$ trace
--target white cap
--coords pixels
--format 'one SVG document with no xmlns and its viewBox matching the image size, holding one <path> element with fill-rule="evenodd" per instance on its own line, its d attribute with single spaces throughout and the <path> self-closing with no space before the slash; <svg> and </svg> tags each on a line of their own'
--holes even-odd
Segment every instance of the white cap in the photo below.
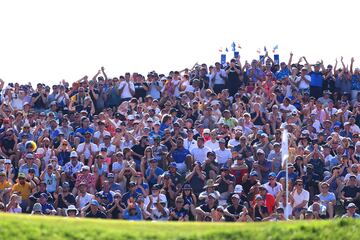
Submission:
<svg viewBox="0 0 360 240">
<path fill-rule="evenodd" d="M 203 133 L 206 134 L 210 134 L 210 129 L 207 128 L 203 130 Z"/>
<path fill-rule="evenodd" d="M 5 162 L 3 163 L 7 164 L 11 164 L 11 159 L 5 159 Z"/>
<path fill-rule="evenodd" d="M 134 120 L 136 118 L 132 115 L 128 115 L 127 119 L 130 120 Z"/>
<path fill-rule="evenodd" d="M 236 185 L 234 189 L 234 193 L 242 193 L 243 191 L 243 189 L 242 185 Z"/>
<path fill-rule="evenodd" d="M 78 157 L 78 155 L 76 151 L 72 151 L 70 154 L 70 158 L 74 157 Z"/>
</svg>

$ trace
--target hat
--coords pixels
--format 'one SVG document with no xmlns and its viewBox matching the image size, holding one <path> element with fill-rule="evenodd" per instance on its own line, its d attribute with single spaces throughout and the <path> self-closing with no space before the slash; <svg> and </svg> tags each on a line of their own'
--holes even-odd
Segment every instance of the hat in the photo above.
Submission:
<svg viewBox="0 0 360 240">
<path fill-rule="evenodd" d="M 18 176 L 18 178 L 25 178 L 27 176 L 23 173 L 19 173 Z"/>
<path fill-rule="evenodd" d="M 348 209 L 351 208 L 357 208 L 357 206 L 353 203 L 349 203 L 346 208 Z"/>
<path fill-rule="evenodd" d="M 1 171 L 0 174 L 0 176 L 6 176 L 6 173 L 3 171 Z"/>
<path fill-rule="evenodd" d="M 221 168 L 221 171 L 226 171 L 230 169 L 225 165 L 224 164 Z"/>
<path fill-rule="evenodd" d="M 80 182 L 79 186 L 83 185 L 87 185 L 88 184 L 84 181 L 83 181 L 81 182 Z"/>
<path fill-rule="evenodd" d="M 93 199 L 92 201 L 91 199 L 91 205 L 97 206 L 98 208 L 99 204 L 98 201 Z"/>
<path fill-rule="evenodd" d="M 177 166 L 175 162 L 171 162 L 169 165 L 169 167 L 177 168 Z"/>
<path fill-rule="evenodd" d="M 291 163 L 288 163 L 287 166 L 289 168 L 291 168 L 295 166 Z"/>
<path fill-rule="evenodd" d="M 154 124 L 155 125 L 161 125 L 159 121 L 155 121 Z"/>
<path fill-rule="evenodd" d="M 136 186 L 136 183 L 133 181 L 132 180 L 129 184 L 129 188 L 130 187 Z"/>
<path fill-rule="evenodd" d="M 255 199 L 258 200 L 263 200 L 263 197 L 260 195 L 256 195 Z"/>
<path fill-rule="evenodd" d="M 46 198 L 47 200 L 48 196 L 46 193 L 41 193 L 40 196 L 41 197 Z"/>
<path fill-rule="evenodd" d="M 90 169 L 90 167 L 85 165 L 83 167 L 82 165 L 81 171 L 89 171 Z"/>
<path fill-rule="evenodd" d="M 77 159 L 78 155 L 76 151 L 72 151 L 70 154 L 70 158 L 76 157 Z"/>
<path fill-rule="evenodd" d="M 242 185 L 236 185 L 234 189 L 234 193 L 235 193 L 239 194 L 243 192 L 243 188 Z"/>
<path fill-rule="evenodd" d="M 161 187 L 160 184 L 154 184 L 152 188 L 153 189 L 157 190 L 156 189 L 158 190 L 162 188 Z"/>
<path fill-rule="evenodd" d="M 69 182 L 64 182 L 62 185 L 63 188 L 70 188 L 70 186 Z"/>
<path fill-rule="evenodd" d="M 3 163 L 7 164 L 11 164 L 11 159 L 5 159 L 5 162 Z"/>
<path fill-rule="evenodd" d="M 226 143 L 226 140 L 223 138 L 222 137 L 219 141 L 219 143 Z"/>
<path fill-rule="evenodd" d="M 262 132 L 261 137 L 266 137 L 267 139 L 268 135 L 265 133 L 263 133 Z"/>
<path fill-rule="evenodd" d="M 130 120 L 135 120 L 135 117 L 132 115 L 128 115 L 127 119 Z"/>
<path fill-rule="evenodd" d="M 42 212 L 42 205 L 39 203 L 35 203 L 33 207 L 33 212 Z"/>
<path fill-rule="evenodd" d="M 211 197 L 215 199 L 216 201 L 217 197 L 215 193 L 211 193 L 207 196 L 210 197 Z"/>
<path fill-rule="evenodd" d="M 230 197 L 233 198 L 241 199 L 240 198 L 240 196 L 238 194 L 234 194 Z"/>
<path fill-rule="evenodd" d="M 34 155 L 32 153 L 28 153 L 27 155 L 26 153 L 26 158 L 30 158 L 30 159 L 34 158 Z"/>
<path fill-rule="evenodd" d="M 203 130 L 204 135 L 205 134 L 210 134 L 210 129 L 206 128 Z"/>
<path fill-rule="evenodd" d="M 275 172 L 270 172 L 268 176 L 268 177 L 272 177 L 275 178 L 276 176 Z"/>
<path fill-rule="evenodd" d="M 261 149 L 258 149 L 256 153 L 259 154 L 259 153 L 264 154 L 266 153 Z"/>
<path fill-rule="evenodd" d="M 183 186 L 183 190 L 192 190 L 192 188 L 190 184 L 186 184 Z"/>
<path fill-rule="evenodd" d="M 114 178 L 115 177 L 113 173 L 108 173 L 107 176 L 107 178 Z"/>
<path fill-rule="evenodd" d="M 75 211 L 77 216 L 79 212 L 78 212 L 77 208 L 73 205 L 69 205 L 65 212 L 66 212 L 67 217 L 68 216 L 68 212 L 71 211 Z"/>
<path fill-rule="evenodd" d="M 258 173 L 255 171 L 251 171 L 250 174 L 250 176 L 258 176 Z"/>
<path fill-rule="evenodd" d="M 209 179 L 208 181 L 207 179 L 206 186 L 205 184 L 204 189 L 211 187 L 215 187 L 219 185 L 217 183 L 216 185 L 213 179 Z"/>
</svg>

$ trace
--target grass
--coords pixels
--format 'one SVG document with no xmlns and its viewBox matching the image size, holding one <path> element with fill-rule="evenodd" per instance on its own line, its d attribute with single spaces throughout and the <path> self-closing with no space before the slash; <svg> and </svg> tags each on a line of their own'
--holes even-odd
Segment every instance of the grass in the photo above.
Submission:
<svg viewBox="0 0 360 240">
<path fill-rule="evenodd" d="M 360 226 L 360 221 L 352 220 L 315 221 L 258 223 L 203 223 L 189 222 L 185 223 L 167 222 L 132 222 L 109 220 L 77 219 L 70 219 L 54 217 L 43 217 L 24 215 L 18 215 L 0 214 L 0 240 L 59 240 L 63 239 L 78 240 L 89 240 L 93 239 L 100 240 L 125 239 L 129 240 L 142 239 L 157 239 L 161 240 L 176 239 L 180 240 L 191 239 L 204 239 L 213 240 L 224 239 L 228 240 L 239 239 L 269 239 L 273 240 L 282 239 L 310 240 L 327 239 L 358 239 L 357 230 Z"/>
</svg>

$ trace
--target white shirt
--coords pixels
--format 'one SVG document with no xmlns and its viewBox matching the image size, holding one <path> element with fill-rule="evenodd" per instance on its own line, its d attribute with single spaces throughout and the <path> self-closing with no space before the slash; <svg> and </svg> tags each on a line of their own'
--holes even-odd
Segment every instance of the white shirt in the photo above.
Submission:
<svg viewBox="0 0 360 240">
<path fill-rule="evenodd" d="M 273 187 L 271 187 L 269 182 L 268 182 L 263 185 L 266 189 L 268 192 L 268 193 L 272 194 L 276 199 L 277 194 L 281 191 L 282 191 L 282 185 L 280 183 L 276 182 L 276 185 Z"/>
<path fill-rule="evenodd" d="M 130 91 L 130 89 L 134 91 L 135 91 L 135 88 L 133 83 L 131 82 L 122 81 L 119 85 L 119 89 L 122 89 L 124 85 L 125 86 L 121 94 L 121 98 L 132 98 L 133 96 Z"/>
<path fill-rule="evenodd" d="M 187 137 L 185 140 L 184 138 L 184 145 L 183 145 L 185 149 L 188 149 L 186 150 L 190 151 L 194 148 L 197 147 L 197 143 L 196 140 L 192 139 L 193 140 L 189 140 Z"/>
<path fill-rule="evenodd" d="M 74 167 L 71 162 L 70 160 L 70 162 L 66 163 L 64 167 L 64 172 L 69 173 L 72 175 L 81 171 L 81 168 L 85 165 L 82 162 L 78 161 L 76 166 Z"/>
<path fill-rule="evenodd" d="M 230 150 L 226 148 L 223 150 L 222 150 L 219 148 L 215 150 L 216 158 L 217 162 L 220 164 L 224 164 L 232 157 L 231 152 Z"/>
<path fill-rule="evenodd" d="M 305 200 L 305 201 L 309 201 L 309 192 L 303 189 L 302 190 L 300 194 L 299 194 L 296 189 L 293 194 L 294 204 L 293 202 L 293 207 L 295 207 L 300 204 Z M 308 202 L 304 207 L 307 208 L 308 206 Z"/>
<path fill-rule="evenodd" d="M 84 153 L 85 159 L 89 159 L 91 155 L 91 152 L 98 152 L 98 148 L 96 144 L 92 143 L 91 142 L 89 146 L 88 144 L 85 150 L 85 152 L 84 149 L 86 144 L 84 143 L 86 142 L 79 144 L 77 148 L 76 152 L 80 155 L 84 150 Z M 91 149 L 93 151 L 90 151 L 90 147 Z"/>
<path fill-rule="evenodd" d="M 360 132 L 360 130 L 359 125 L 358 127 L 355 123 L 354 125 L 350 125 L 350 131 L 353 135 L 355 133 L 359 134 Z"/>
<path fill-rule="evenodd" d="M 238 146 L 240 143 L 241 142 L 235 139 L 230 139 L 228 142 L 228 146 L 233 147 Z"/>
<path fill-rule="evenodd" d="M 102 143 L 103 141 L 104 136 L 108 135 L 112 136 L 111 135 L 108 131 L 105 130 L 101 133 L 100 131 L 96 131 L 93 136 L 95 138 L 99 139 L 99 143 Z M 102 139 L 99 138 L 102 137 Z"/>
<path fill-rule="evenodd" d="M 299 89 L 309 89 L 310 87 L 309 83 L 311 82 L 311 77 L 309 75 L 305 75 L 304 78 L 310 82 L 308 83 L 304 80 L 303 80 L 301 76 L 300 76 L 295 79 L 295 83 L 299 83 Z"/>
<path fill-rule="evenodd" d="M 87 193 L 83 196 L 85 197 L 83 197 L 79 195 L 76 197 L 76 201 L 78 201 L 79 198 L 79 207 L 82 208 L 86 205 L 93 199 L 93 195 L 92 195 L 88 193 Z"/>
<path fill-rule="evenodd" d="M 219 148 L 219 144 L 218 141 L 212 142 L 212 140 L 208 140 L 210 141 L 205 142 L 204 146 L 208 148 L 213 151 L 214 151 L 214 150 Z"/>
<path fill-rule="evenodd" d="M 193 156 L 194 158 L 194 162 L 198 161 L 202 163 L 206 160 L 207 156 L 207 153 L 211 151 L 212 150 L 205 146 L 202 148 L 196 147 L 191 150 L 190 152 Z"/>
<path fill-rule="evenodd" d="M 101 150 L 101 148 L 107 148 L 107 155 L 111 155 L 116 152 L 116 146 L 113 144 L 109 144 L 111 145 L 107 147 L 104 143 L 101 143 L 99 146 L 99 150 Z"/>
<path fill-rule="evenodd" d="M 213 73 L 210 78 L 210 80 L 215 76 L 215 82 L 214 80 L 213 84 L 225 84 L 225 80 L 221 77 L 227 77 L 227 75 L 224 69 L 220 69 L 219 72 L 216 72 Z M 216 73 L 216 77 L 215 74 L 215 73 Z"/>
</svg>

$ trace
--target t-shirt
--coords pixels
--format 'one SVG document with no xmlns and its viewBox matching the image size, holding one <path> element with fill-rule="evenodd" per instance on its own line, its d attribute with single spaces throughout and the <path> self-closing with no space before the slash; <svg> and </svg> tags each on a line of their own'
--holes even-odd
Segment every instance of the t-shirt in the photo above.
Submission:
<svg viewBox="0 0 360 240">
<path fill-rule="evenodd" d="M 85 217 L 90 218 L 107 218 L 106 214 L 101 211 L 97 210 L 98 211 L 94 213 L 91 211 L 89 211 L 85 216 Z"/>
<path fill-rule="evenodd" d="M 324 81 L 323 74 L 320 72 L 315 72 L 313 71 L 309 73 L 309 74 L 311 78 L 310 86 L 321 87 L 323 86 L 323 79 Z"/>
<path fill-rule="evenodd" d="M 119 89 L 122 89 L 124 87 L 123 91 L 122 91 L 121 96 L 122 100 L 124 98 L 132 98 L 133 96 L 130 91 L 130 89 L 134 91 L 135 91 L 135 88 L 133 83 L 131 82 L 122 81 L 119 85 Z"/>
<path fill-rule="evenodd" d="M 294 201 L 293 206 L 294 207 L 295 207 L 300 204 L 305 200 L 305 201 L 309 201 L 309 192 L 303 189 L 301 192 L 302 193 L 298 193 L 295 189 L 293 196 Z M 308 206 L 308 202 L 304 207 L 307 208 Z"/>
<path fill-rule="evenodd" d="M 13 186 L 12 191 L 14 192 L 18 192 L 22 198 L 22 200 L 27 200 L 31 194 L 32 190 L 32 187 L 30 183 L 26 182 L 25 183 L 24 185 L 17 183 Z"/>
<path fill-rule="evenodd" d="M 219 148 L 215 150 L 216 158 L 218 163 L 222 165 L 226 163 L 227 163 L 228 160 L 232 158 L 231 150 L 227 149 L 222 150 Z"/>
<path fill-rule="evenodd" d="M 144 98 L 146 97 L 146 89 L 145 91 L 144 86 L 148 87 L 148 84 L 146 83 L 134 83 L 135 93 L 134 97 L 137 98 L 137 99 L 141 97 Z"/>
<path fill-rule="evenodd" d="M 203 148 L 199 148 L 199 147 L 194 148 L 191 150 L 191 154 L 192 154 L 194 158 L 194 162 L 198 161 L 202 163 L 206 160 L 207 156 L 207 153 L 211 151 L 209 148 L 204 146 Z"/>
</svg>

